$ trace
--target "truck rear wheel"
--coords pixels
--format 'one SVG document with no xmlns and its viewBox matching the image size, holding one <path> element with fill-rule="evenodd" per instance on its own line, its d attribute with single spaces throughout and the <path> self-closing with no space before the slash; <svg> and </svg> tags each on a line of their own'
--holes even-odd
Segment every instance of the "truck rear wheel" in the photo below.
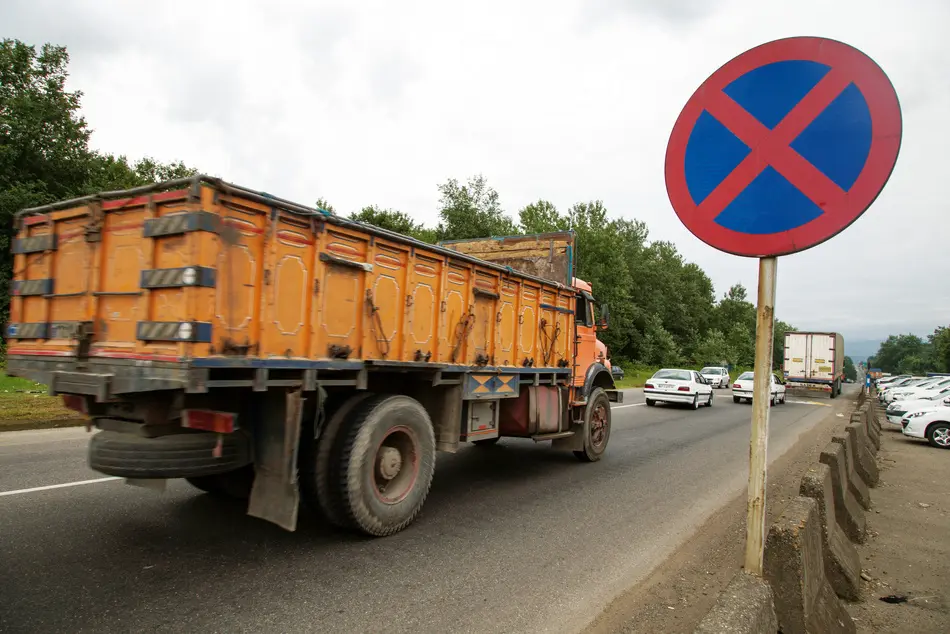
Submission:
<svg viewBox="0 0 950 634">
<path fill-rule="evenodd" d="M 839 388 L 837 382 L 833 382 L 830 397 L 831 398 L 833 399 L 837 397 L 838 392 Z"/>
<path fill-rule="evenodd" d="M 435 469 L 436 447 L 433 427 L 427 412 L 420 403 L 407 396 L 376 396 L 360 404 L 344 434 L 339 463 L 340 497 L 349 522 L 352 526 L 372 536 L 389 536 L 407 527 L 420 512 L 430 488 Z"/>
<path fill-rule="evenodd" d="M 340 479 L 340 456 L 345 435 L 340 433 L 346 421 L 354 416 L 356 408 L 371 395 L 365 392 L 351 396 L 335 407 L 331 406 L 327 412 L 328 417 L 318 438 L 302 439 L 299 484 L 304 501 L 312 508 L 318 509 L 327 521 L 340 528 L 349 528 L 351 525 L 344 510 Z"/>
<path fill-rule="evenodd" d="M 590 394 L 585 412 L 584 439 L 584 450 L 574 451 L 575 456 L 579 459 L 586 462 L 594 462 L 600 460 L 608 444 L 611 427 L 611 410 L 609 398 L 603 388 L 595 388 Z"/>
</svg>

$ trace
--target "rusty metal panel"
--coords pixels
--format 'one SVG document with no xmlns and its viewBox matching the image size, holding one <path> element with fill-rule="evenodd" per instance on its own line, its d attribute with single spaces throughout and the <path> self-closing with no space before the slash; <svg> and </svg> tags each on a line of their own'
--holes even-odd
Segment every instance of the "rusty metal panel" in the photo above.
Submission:
<svg viewBox="0 0 950 634">
<path fill-rule="evenodd" d="M 499 401 L 499 428 L 502 435 L 506 436 L 527 437 L 539 434 L 562 431 L 560 427 L 564 412 L 564 401 L 561 388 L 552 386 L 530 386 L 521 390 L 517 398 Z"/>
<path fill-rule="evenodd" d="M 440 246 L 487 261 L 502 265 L 523 273 L 570 286 L 574 275 L 574 251 L 575 233 L 568 231 L 522 236 L 497 237 L 441 242 Z"/>
</svg>

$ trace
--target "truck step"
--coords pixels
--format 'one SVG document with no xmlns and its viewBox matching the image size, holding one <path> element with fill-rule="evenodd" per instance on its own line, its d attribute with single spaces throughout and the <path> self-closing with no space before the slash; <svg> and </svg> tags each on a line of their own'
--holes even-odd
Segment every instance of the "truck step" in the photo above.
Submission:
<svg viewBox="0 0 950 634">
<path fill-rule="evenodd" d="M 538 442 L 557 439 L 569 437 L 574 435 L 576 433 L 573 431 L 566 431 L 562 432 L 558 432 L 531 436 L 531 439 Z"/>
</svg>

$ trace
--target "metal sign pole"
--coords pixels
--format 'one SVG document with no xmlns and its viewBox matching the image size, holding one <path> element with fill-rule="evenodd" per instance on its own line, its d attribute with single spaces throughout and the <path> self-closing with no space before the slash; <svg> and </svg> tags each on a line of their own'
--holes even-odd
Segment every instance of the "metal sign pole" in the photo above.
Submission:
<svg viewBox="0 0 950 634">
<path fill-rule="evenodd" d="M 759 260 L 757 308 L 752 415 L 750 441 L 750 454 L 745 561 L 745 570 L 762 577 L 766 518 L 767 450 L 771 388 L 770 376 L 772 371 L 773 355 L 774 310 L 776 287 L 777 257 L 764 257 Z"/>
</svg>

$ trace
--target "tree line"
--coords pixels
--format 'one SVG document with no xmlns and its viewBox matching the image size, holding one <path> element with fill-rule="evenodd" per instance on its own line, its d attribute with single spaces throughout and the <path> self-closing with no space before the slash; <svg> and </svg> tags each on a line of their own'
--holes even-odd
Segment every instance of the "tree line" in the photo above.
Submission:
<svg viewBox="0 0 950 634">
<path fill-rule="evenodd" d="M 509 215 L 502 206 L 500 195 L 481 174 L 463 181 L 449 179 L 437 186 L 440 195 L 437 225 L 428 227 L 402 211 L 373 205 L 348 213 L 349 217 L 433 243 L 448 240 L 572 230 L 576 233 L 576 275 L 592 284 L 595 296 L 610 308 L 611 328 L 602 335 L 615 361 L 640 363 L 648 366 L 719 363 L 751 367 L 754 356 L 755 308 L 742 284 L 736 284 L 717 299 L 711 279 L 695 263 L 687 262 L 671 242 L 650 240 L 646 224 L 639 220 L 611 217 L 601 200 L 580 201 L 564 211 L 542 198 Z M 147 158 L 132 163 L 123 155 L 113 155 L 93 150 L 88 143 L 92 131 L 81 113 L 81 91 L 66 91 L 69 57 L 65 47 L 47 44 L 38 50 L 18 40 L 4 39 L 0 48 L 0 215 L 4 228 L 0 238 L 0 317 L 6 322 L 9 306 L 8 290 L 12 272 L 13 215 L 21 209 L 102 191 L 121 189 L 193 174 L 197 171 L 181 162 L 163 163 Z M 795 328 L 776 319 L 774 345 L 776 366 L 782 365 L 784 332 Z M 318 199 L 315 206 L 337 214 L 330 202 Z"/>
<path fill-rule="evenodd" d="M 921 375 L 931 372 L 950 373 L 950 328 L 940 326 L 925 338 L 912 334 L 890 335 L 880 346 L 877 353 L 868 359 L 868 367 L 880 368 L 884 372 L 895 374 L 908 374 Z"/>
</svg>

